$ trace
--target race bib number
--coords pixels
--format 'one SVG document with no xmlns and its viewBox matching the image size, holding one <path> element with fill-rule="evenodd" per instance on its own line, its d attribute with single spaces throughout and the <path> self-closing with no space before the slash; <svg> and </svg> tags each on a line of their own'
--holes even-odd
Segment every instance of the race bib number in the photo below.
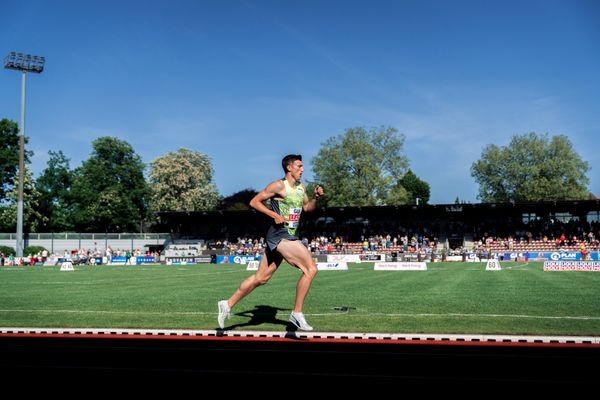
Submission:
<svg viewBox="0 0 600 400">
<path fill-rule="evenodd" d="M 288 219 L 288 227 L 294 229 L 298 227 L 300 218 L 300 213 L 301 215 L 302 209 L 300 208 L 291 208 L 289 212 Z"/>
</svg>

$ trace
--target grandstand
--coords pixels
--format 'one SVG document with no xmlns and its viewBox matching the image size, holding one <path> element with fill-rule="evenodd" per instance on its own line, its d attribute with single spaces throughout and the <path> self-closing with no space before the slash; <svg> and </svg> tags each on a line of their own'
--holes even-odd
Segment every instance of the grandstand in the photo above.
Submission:
<svg viewBox="0 0 600 400">
<path fill-rule="evenodd" d="M 507 203 L 388 206 L 372 207 L 323 207 L 304 215 L 300 232 L 303 239 L 315 256 L 330 254 L 384 254 L 391 259 L 417 258 L 429 261 L 457 258 L 463 259 L 471 253 L 483 258 L 508 253 L 518 254 L 532 252 L 577 252 L 584 258 L 600 251 L 600 200 L 596 200 L 532 203 Z M 52 253 L 85 249 L 102 251 L 108 248 L 147 252 L 160 252 L 161 259 L 187 257 L 210 262 L 218 255 L 246 255 L 260 253 L 264 245 L 263 238 L 270 220 L 264 215 L 253 210 L 235 211 L 161 212 L 156 230 L 169 233 L 145 233 L 141 234 L 111 233 L 29 233 L 25 235 L 26 246 L 43 246 Z M 14 246 L 15 234 L 0 234 L 0 245 Z"/>
<path fill-rule="evenodd" d="M 559 251 L 591 253 L 599 251 L 600 223 L 600 200 L 521 203 L 444 204 L 440 205 L 318 208 L 315 212 L 303 215 L 301 234 L 309 247 L 315 240 L 319 245 L 313 250 L 318 253 L 378 253 L 401 256 L 415 253 L 425 257 L 442 257 L 469 253 L 542 252 Z M 162 231 L 169 231 L 175 244 L 181 240 L 205 240 L 208 245 L 207 252 L 214 254 L 219 252 L 226 253 L 231 249 L 222 243 L 235 244 L 242 238 L 258 241 L 263 236 L 270 221 L 267 217 L 253 210 L 246 211 L 166 212 L 159 213 Z"/>
</svg>

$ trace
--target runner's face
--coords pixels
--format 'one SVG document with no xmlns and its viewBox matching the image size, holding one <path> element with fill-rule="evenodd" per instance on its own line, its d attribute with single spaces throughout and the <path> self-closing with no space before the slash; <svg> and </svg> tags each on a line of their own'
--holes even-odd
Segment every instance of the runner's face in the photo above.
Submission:
<svg viewBox="0 0 600 400">
<path fill-rule="evenodd" d="M 299 181 L 301 177 L 303 172 L 303 164 L 301 160 L 295 160 L 290 166 L 290 172 L 293 178 Z"/>
</svg>

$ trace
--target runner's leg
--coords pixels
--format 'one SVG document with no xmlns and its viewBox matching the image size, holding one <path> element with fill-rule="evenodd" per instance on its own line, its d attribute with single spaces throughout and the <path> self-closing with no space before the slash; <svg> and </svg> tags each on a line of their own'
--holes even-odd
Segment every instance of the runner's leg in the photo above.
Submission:
<svg viewBox="0 0 600 400">
<path fill-rule="evenodd" d="M 277 250 L 287 262 L 301 270 L 302 274 L 297 284 L 295 305 L 293 311 L 297 313 L 301 313 L 303 308 L 305 298 L 318 271 L 315 263 L 307 248 L 298 240 L 282 240 L 278 245 Z"/>
<path fill-rule="evenodd" d="M 282 256 L 276 251 L 271 251 L 266 249 L 262 258 L 259 264 L 258 271 L 254 274 L 243 281 L 234 293 L 228 300 L 229 307 L 231 308 L 242 299 L 253 291 L 258 286 L 266 284 L 271 278 L 283 260 Z"/>
</svg>

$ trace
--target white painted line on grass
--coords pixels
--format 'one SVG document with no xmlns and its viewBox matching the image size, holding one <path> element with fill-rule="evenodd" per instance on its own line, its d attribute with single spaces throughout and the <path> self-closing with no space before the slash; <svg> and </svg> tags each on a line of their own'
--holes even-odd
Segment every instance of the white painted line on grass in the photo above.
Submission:
<svg viewBox="0 0 600 400">
<path fill-rule="evenodd" d="M 457 313 L 363 313 L 352 311 L 344 311 L 340 312 L 314 313 L 304 313 L 308 316 L 325 316 L 329 317 L 334 316 L 371 317 L 385 317 L 387 318 L 418 317 L 444 318 L 448 317 L 471 318 L 495 318 L 528 319 L 578 320 L 600 320 L 600 316 L 551 316 L 537 315 L 515 314 L 479 314 Z M 40 313 L 105 314 L 146 315 L 216 315 L 218 312 L 184 311 L 133 311 L 111 310 L 77 310 L 55 309 L 0 309 L 0 312 L 11 313 Z M 289 313 L 277 313 L 277 315 L 286 315 Z M 236 315 L 234 311 L 232 315 Z"/>
</svg>

